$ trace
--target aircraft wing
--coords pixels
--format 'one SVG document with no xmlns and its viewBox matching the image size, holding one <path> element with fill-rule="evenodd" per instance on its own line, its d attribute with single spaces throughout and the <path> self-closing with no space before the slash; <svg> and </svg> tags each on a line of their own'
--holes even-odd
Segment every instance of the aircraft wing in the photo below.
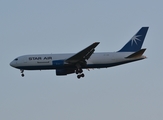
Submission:
<svg viewBox="0 0 163 120">
<path fill-rule="evenodd" d="M 71 64 L 80 62 L 81 61 L 88 60 L 95 50 L 95 47 L 101 42 L 96 42 L 92 44 L 86 48 L 76 54 L 72 56 L 66 60 L 64 61 Z"/>
</svg>

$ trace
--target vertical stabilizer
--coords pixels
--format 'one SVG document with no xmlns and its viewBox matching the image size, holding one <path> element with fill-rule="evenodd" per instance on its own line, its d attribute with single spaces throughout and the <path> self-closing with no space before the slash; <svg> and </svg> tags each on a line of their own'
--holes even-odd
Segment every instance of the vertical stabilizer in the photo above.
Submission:
<svg viewBox="0 0 163 120">
<path fill-rule="evenodd" d="M 142 27 L 130 40 L 122 49 L 117 52 L 135 52 L 140 50 L 142 46 L 146 35 L 149 27 Z"/>
</svg>

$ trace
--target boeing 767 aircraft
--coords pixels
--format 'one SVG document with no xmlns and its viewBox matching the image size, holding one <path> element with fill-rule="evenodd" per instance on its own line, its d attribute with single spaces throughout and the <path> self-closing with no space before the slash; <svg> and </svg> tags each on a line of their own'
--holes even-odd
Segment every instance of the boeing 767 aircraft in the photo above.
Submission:
<svg viewBox="0 0 163 120">
<path fill-rule="evenodd" d="M 143 27 L 125 44 L 126 45 L 119 50 L 120 51 L 114 52 L 104 52 L 94 53 L 95 49 L 99 43 L 100 42 L 96 42 L 87 47 L 79 52 L 75 54 L 41 54 L 29 55 L 25 55 L 18 57 L 11 62 L 10 65 L 15 68 L 20 69 L 22 77 L 24 77 L 24 70 L 48 70 L 55 69 L 56 71 L 56 75 L 60 76 L 69 74 L 76 73 L 78 79 L 85 76 L 83 72 L 83 69 L 97 68 L 104 68 L 111 67 L 136 61 L 141 60 L 147 58 L 142 54 L 144 53 L 146 49 L 141 49 L 143 43 L 147 32 L 149 27 Z"/>
</svg>

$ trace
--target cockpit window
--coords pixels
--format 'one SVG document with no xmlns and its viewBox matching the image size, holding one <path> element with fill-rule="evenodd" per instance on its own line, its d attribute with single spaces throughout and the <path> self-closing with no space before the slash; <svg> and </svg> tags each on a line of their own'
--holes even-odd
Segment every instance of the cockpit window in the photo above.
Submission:
<svg viewBox="0 0 163 120">
<path fill-rule="evenodd" d="M 19 59 L 17 58 L 13 60 L 17 61 Z"/>
</svg>

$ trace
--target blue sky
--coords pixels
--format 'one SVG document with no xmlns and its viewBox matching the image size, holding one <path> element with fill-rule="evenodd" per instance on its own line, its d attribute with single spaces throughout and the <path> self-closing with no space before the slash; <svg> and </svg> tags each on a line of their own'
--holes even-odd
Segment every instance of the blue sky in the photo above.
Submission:
<svg viewBox="0 0 163 120">
<path fill-rule="evenodd" d="M 47 1 L 41 0 L 26 0 L 22 1 L 18 0 L 7 0 L 5 1 L 0 1 L 0 46 L 1 60 L 0 64 L 1 68 L 0 83 L 0 119 L 5 120 L 52 120 L 56 119 L 61 120 L 100 120 L 109 120 L 107 119 L 122 120 L 159 120 L 163 119 L 163 77 L 162 73 L 163 69 L 162 40 L 163 22 L 163 17 L 162 13 L 163 9 L 161 0 L 151 1 L 143 0 L 132 1 L 128 0 L 118 1 L 113 0 L 107 1 L 103 0 L 99 1 L 95 0 L 79 1 L 71 0 L 67 1 L 63 0 L 51 0 Z M 106 51 L 110 52 L 119 50 L 142 26 L 149 26 L 149 30 L 146 37 L 143 47 L 148 49 L 145 54 L 148 58 L 144 60 L 116 67 L 105 69 L 85 71 L 86 77 L 78 81 L 75 74 L 64 77 L 59 77 L 55 75 L 55 71 L 25 71 L 25 78 L 20 77 L 20 71 L 9 66 L 9 63 L 15 58 L 21 55 L 27 54 L 52 53 L 68 53 L 77 52 L 86 47 L 94 42 L 100 42 L 99 46 L 96 48 L 96 52 L 101 52 Z"/>
</svg>

